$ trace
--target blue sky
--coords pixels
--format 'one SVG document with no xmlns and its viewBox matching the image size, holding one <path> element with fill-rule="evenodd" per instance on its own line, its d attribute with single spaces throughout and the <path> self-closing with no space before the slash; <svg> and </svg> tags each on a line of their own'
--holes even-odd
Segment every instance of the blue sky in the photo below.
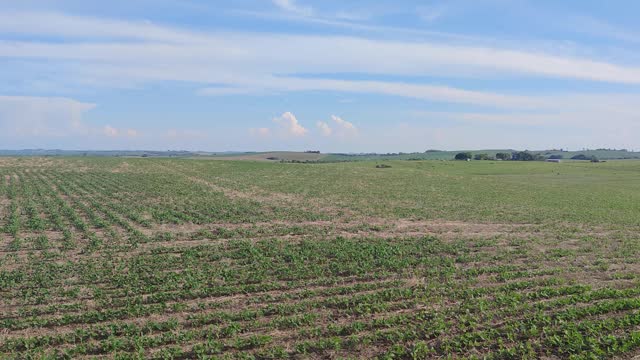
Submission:
<svg viewBox="0 0 640 360">
<path fill-rule="evenodd" d="M 457 0 L 441 1 L 350 1 L 266 0 L 214 1 L 195 0 L 79 1 L 0 0 L 0 148 L 243 150 L 247 151 L 319 149 L 328 152 L 371 152 L 498 148 L 536 149 L 553 148 L 640 148 L 640 25 L 637 21 L 640 1 Z"/>
</svg>

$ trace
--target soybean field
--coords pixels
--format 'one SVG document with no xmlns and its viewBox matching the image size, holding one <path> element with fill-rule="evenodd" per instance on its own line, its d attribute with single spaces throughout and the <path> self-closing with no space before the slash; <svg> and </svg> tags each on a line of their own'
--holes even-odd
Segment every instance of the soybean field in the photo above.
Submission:
<svg viewBox="0 0 640 360">
<path fill-rule="evenodd" d="M 595 163 L 566 161 L 561 163 L 521 162 L 388 161 L 379 169 L 374 161 L 305 164 L 256 161 L 69 157 L 4 157 L 0 159 L 0 358 L 33 359 L 103 358 L 108 359 L 327 359 L 348 358 L 415 359 L 629 359 L 640 354 L 640 161 L 630 160 Z"/>
</svg>

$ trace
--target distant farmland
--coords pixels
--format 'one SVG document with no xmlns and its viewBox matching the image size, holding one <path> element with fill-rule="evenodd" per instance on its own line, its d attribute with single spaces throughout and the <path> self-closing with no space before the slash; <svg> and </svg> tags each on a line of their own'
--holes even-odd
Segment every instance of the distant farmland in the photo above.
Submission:
<svg viewBox="0 0 640 360">
<path fill-rule="evenodd" d="M 0 156 L 9 157 L 15 156 L 36 157 L 127 157 L 172 158 L 181 158 L 229 160 L 280 161 L 285 162 L 329 162 L 383 160 L 453 160 L 456 154 L 460 152 L 468 152 L 474 155 L 485 154 L 494 159 L 497 153 L 509 154 L 523 150 L 506 149 L 460 150 L 451 151 L 429 150 L 424 152 L 402 153 L 329 153 L 290 151 L 244 152 L 171 151 L 117 150 L 104 151 L 82 150 L 56 150 L 29 149 L 25 150 L 0 150 Z M 527 151 L 533 154 L 538 154 L 546 158 L 552 156 L 558 157 L 568 160 L 577 155 L 581 155 L 587 158 L 596 157 L 602 160 L 640 159 L 640 152 L 601 149 L 599 150 L 567 151 L 553 150 Z"/>
<path fill-rule="evenodd" d="M 269 161 L 320 161 L 328 156 L 325 154 L 302 152 L 283 152 L 269 152 L 247 153 L 226 154 L 209 156 L 207 157 L 211 159 L 226 160 L 246 160 Z"/>
<path fill-rule="evenodd" d="M 205 158 L 224 160 L 246 160 L 269 161 L 285 161 L 329 162 L 352 161 L 389 160 L 453 160 L 456 154 L 463 151 L 468 152 L 474 155 L 479 154 L 485 154 L 494 159 L 497 153 L 505 153 L 510 154 L 517 151 L 512 149 L 488 149 L 486 150 L 466 150 L 446 151 L 434 150 L 422 152 L 406 153 L 345 154 L 333 153 L 322 154 L 288 151 L 290 152 L 269 152 L 221 154 L 213 155 L 201 155 L 196 158 Z M 582 155 L 588 158 L 595 157 L 602 160 L 640 159 L 640 152 L 636 152 L 620 150 L 595 150 L 573 151 L 545 150 L 541 151 L 529 151 L 533 154 L 539 154 L 546 158 L 553 156 L 568 160 L 577 155 Z"/>
<path fill-rule="evenodd" d="M 257 161 L 218 161 L 178 159 L 1 157 L 0 161 L 0 358 L 83 358 L 154 359 L 221 358 L 348 358 L 423 359 L 427 358 L 558 359 L 631 358 L 640 352 L 640 161 L 576 162 L 559 163 L 478 161 L 387 161 L 387 168 L 377 168 L 374 161 L 304 164 Z M 285 157 L 291 153 L 268 153 Z"/>
<path fill-rule="evenodd" d="M 434 150 L 418 153 L 369 154 L 330 154 L 322 160 L 326 161 L 351 161 L 374 160 L 452 160 L 459 151 L 445 151 Z M 564 159 L 570 159 L 577 155 L 583 155 L 590 158 L 594 156 L 602 160 L 623 159 L 640 159 L 640 152 L 636 152 L 620 150 L 595 150 L 573 151 L 544 150 L 542 151 L 531 151 L 532 154 L 539 154 L 545 157 L 554 156 L 560 156 Z M 497 153 L 511 153 L 517 151 L 512 149 L 490 149 L 486 150 L 463 150 L 474 154 L 486 154 L 491 157 L 495 157 Z"/>
</svg>

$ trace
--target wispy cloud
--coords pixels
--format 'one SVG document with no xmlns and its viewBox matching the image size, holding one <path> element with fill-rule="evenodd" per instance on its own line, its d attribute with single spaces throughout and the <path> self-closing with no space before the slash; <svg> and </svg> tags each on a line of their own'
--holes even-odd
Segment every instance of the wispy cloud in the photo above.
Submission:
<svg viewBox="0 0 640 360">
<path fill-rule="evenodd" d="M 105 81 L 114 77 L 135 80 L 171 80 L 216 83 L 234 87 L 242 77 L 292 73 L 363 73 L 372 74 L 460 76 L 461 74 L 479 76 L 494 76 L 497 72 L 503 76 L 518 76 L 575 79 L 613 83 L 640 84 L 640 68 L 580 57 L 534 52 L 518 49 L 486 47 L 471 45 L 452 45 L 426 41 L 412 42 L 377 40 L 355 37 L 236 33 L 193 34 L 183 30 L 153 25 L 154 30 L 144 42 L 112 41 L 84 41 L 80 43 L 25 41 L 0 41 L 0 57 L 80 62 L 74 68 L 96 78 L 97 74 L 104 74 Z M 146 25 L 134 24 L 103 20 L 101 27 L 82 27 L 83 22 L 73 16 L 64 30 L 63 34 L 87 37 L 113 33 L 133 39 L 140 38 L 140 33 L 145 33 Z M 50 36 L 55 35 L 37 26 L 27 29 L 21 24 L 4 24 L 4 31 L 10 31 Z M 30 14 L 22 14 L 25 23 L 39 23 L 41 14 Z M 218 90 L 211 88 L 208 92 L 237 93 L 245 90 L 222 89 Z"/>
<path fill-rule="evenodd" d="M 324 27 L 351 31 L 361 33 L 368 33 L 377 35 L 428 38 L 438 39 L 442 41 L 472 41 L 477 43 L 491 41 L 492 43 L 496 39 L 488 39 L 473 35 L 469 35 L 416 28 L 411 28 L 399 26 L 390 26 L 379 24 L 368 23 L 363 21 L 373 16 L 365 12 L 338 12 L 329 16 L 303 16 L 291 13 L 280 13 L 237 10 L 233 14 L 254 18 L 294 23 L 318 25 Z"/>
<path fill-rule="evenodd" d="M 631 43 L 640 43 L 640 32 L 635 31 L 616 25 L 610 23 L 594 17 L 581 15 L 582 16 L 574 16 L 567 21 L 567 24 L 570 30 L 580 33 L 598 37 L 619 40 Z"/>
<path fill-rule="evenodd" d="M 305 16 L 309 16 L 313 15 L 314 11 L 311 6 L 303 6 L 298 4 L 296 0 L 272 0 L 273 3 L 282 10 L 296 14 Z"/>
<path fill-rule="evenodd" d="M 334 18 L 336 19 L 350 21 L 365 21 L 371 19 L 373 15 L 371 13 L 363 11 L 346 11 L 342 10 L 335 13 Z"/>
<path fill-rule="evenodd" d="M 180 43 L 204 40 L 204 36 L 195 32 L 158 25 L 148 21 L 127 21 L 89 16 L 80 16 L 57 12 L 13 11 L 0 11 L 0 33 L 9 34 L 32 35 L 42 35 L 67 37 L 74 39 L 132 39 L 167 42 Z"/>
<path fill-rule="evenodd" d="M 640 131 L 640 124 L 637 113 L 632 108 L 632 104 L 636 101 L 640 101 L 640 97 L 634 99 L 615 99 L 615 96 L 597 98 L 597 102 L 593 102 L 594 98 L 579 96 L 561 96 L 556 103 L 549 103 L 547 108 L 543 111 L 531 112 L 516 111 L 508 112 L 466 112 L 454 111 L 448 112 L 426 111 L 412 111 L 411 116 L 416 119 L 427 120 L 439 122 L 461 122 L 475 127 L 488 125 L 522 127 L 545 129 L 562 129 L 561 132 L 582 130 L 601 131 L 623 128 L 632 133 Z M 611 121 L 603 121 L 603 119 L 611 119 Z"/>
<path fill-rule="evenodd" d="M 435 5 L 427 6 L 426 5 L 420 6 L 416 9 L 418 16 L 423 20 L 427 22 L 431 23 L 441 18 L 446 12 L 446 7 L 440 3 L 439 5 Z"/>
<path fill-rule="evenodd" d="M 625 92 L 640 84 L 640 67 L 604 54 L 555 50 L 535 51 L 525 43 L 518 46 L 505 46 L 470 40 L 476 38 L 372 24 L 358 24 L 355 16 L 333 12 L 325 18 L 318 10 L 299 2 L 280 0 L 273 3 L 281 10 L 275 16 L 350 30 L 351 36 L 272 33 L 210 30 L 196 31 L 144 21 L 120 20 L 45 12 L 0 12 L 0 33 L 10 35 L 0 42 L 0 60 L 45 64 L 48 69 L 64 68 L 64 72 L 47 72 L 47 81 L 62 86 L 74 81 L 86 87 L 130 83 L 141 87 L 149 83 L 169 81 L 189 82 L 202 95 L 210 96 L 255 94 L 259 95 L 314 91 L 338 93 L 342 96 L 373 94 L 483 107 L 477 112 L 439 114 L 443 119 L 468 123 L 512 124 L 522 126 L 581 126 L 579 119 L 588 119 L 589 126 L 600 128 L 595 118 L 607 119 L 606 126 L 625 126 L 636 129 L 639 96 L 610 93 L 577 94 L 561 93 L 542 95 L 531 93 L 524 95 L 513 87 L 506 90 L 471 90 L 462 85 L 446 86 L 446 78 L 503 79 L 522 81 L 533 79 L 581 80 L 585 83 L 606 83 L 601 88 L 613 89 L 622 84 Z M 89 126 L 82 116 L 96 105 L 66 98 L 0 97 L 0 127 L 7 133 L 62 136 L 69 133 L 128 138 L 151 136 L 146 131 L 99 125 Z M 365 133 L 365 125 L 358 121 L 359 130 L 350 122 L 337 117 L 318 122 L 310 131 L 291 113 L 287 112 L 274 120 L 277 125 L 249 130 L 252 135 L 279 139 L 278 134 L 305 141 L 311 137 L 302 137 L 313 132 L 330 136 L 320 140 L 340 142 L 336 135 L 349 131 Z M 590 31 L 628 42 L 634 41 L 632 32 L 604 23 L 591 23 Z M 159 135 L 163 139 L 188 141 L 203 134 L 175 129 Z M 426 20 L 437 21 L 447 10 L 429 7 L 421 9 Z M 246 126 L 241 126 L 241 135 L 248 138 Z M 393 31 L 393 36 L 375 37 L 388 31 Z M 25 72 L 24 76 L 38 80 L 38 76 Z M 437 82 L 427 79 L 437 75 Z"/>
<path fill-rule="evenodd" d="M 452 87 L 414 84 L 395 82 L 316 79 L 285 77 L 269 77 L 264 79 L 246 79 L 243 85 L 248 89 L 252 88 L 261 91 L 328 91 L 350 93 L 357 93 L 380 94 L 442 102 L 459 103 L 505 108 L 519 108 L 532 109 L 541 106 L 546 101 L 530 96 L 508 95 L 496 93 L 466 90 Z M 206 88 L 199 93 L 207 93 Z"/>
</svg>

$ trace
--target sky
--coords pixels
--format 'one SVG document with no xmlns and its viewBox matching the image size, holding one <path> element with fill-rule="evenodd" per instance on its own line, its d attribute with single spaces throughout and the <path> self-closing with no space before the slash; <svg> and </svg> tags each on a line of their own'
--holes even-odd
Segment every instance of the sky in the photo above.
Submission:
<svg viewBox="0 0 640 360">
<path fill-rule="evenodd" d="M 320 150 L 324 152 L 418 152 L 430 149 L 548 149 L 619 148 L 640 150 L 640 2 L 631 0 L 415 0 L 339 0 L 121 0 L 99 1 L 71 0 L 0 0 L 0 149 L 46 148 L 51 149 L 193 150 L 212 151 Z"/>
</svg>

